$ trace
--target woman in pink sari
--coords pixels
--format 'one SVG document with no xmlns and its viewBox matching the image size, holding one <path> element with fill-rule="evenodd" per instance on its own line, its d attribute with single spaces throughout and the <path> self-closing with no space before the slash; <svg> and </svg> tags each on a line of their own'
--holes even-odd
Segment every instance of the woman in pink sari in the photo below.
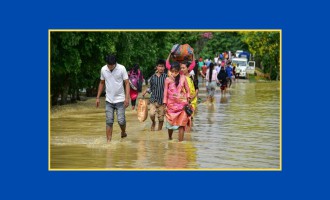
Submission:
<svg viewBox="0 0 330 200">
<path fill-rule="evenodd" d="M 166 127 L 168 130 L 169 140 L 172 140 L 172 135 L 174 130 L 179 130 L 179 136 L 178 138 L 179 142 L 183 141 L 185 128 L 189 120 L 188 116 L 184 110 L 184 106 L 187 105 L 190 100 L 190 90 L 185 76 L 179 74 L 180 70 L 180 63 L 174 62 L 171 67 L 171 72 L 172 76 L 166 78 L 165 82 L 164 93 L 164 97 L 163 102 L 166 108 L 166 119 L 167 117 Z"/>
</svg>

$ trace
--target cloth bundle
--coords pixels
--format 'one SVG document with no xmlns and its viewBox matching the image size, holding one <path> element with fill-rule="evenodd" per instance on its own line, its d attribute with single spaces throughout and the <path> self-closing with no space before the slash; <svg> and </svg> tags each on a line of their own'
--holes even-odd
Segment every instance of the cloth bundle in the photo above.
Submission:
<svg viewBox="0 0 330 200">
<path fill-rule="evenodd" d="M 176 44 L 171 48 L 172 59 L 179 62 L 181 61 L 188 60 L 192 61 L 193 55 L 193 53 L 194 49 L 188 44 L 179 45 L 181 44 Z"/>
</svg>

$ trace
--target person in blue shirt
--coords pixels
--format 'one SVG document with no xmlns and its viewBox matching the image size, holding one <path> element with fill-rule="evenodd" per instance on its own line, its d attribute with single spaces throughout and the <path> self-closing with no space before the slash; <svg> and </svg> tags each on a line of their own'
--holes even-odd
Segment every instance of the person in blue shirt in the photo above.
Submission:
<svg viewBox="0 0 330 200">
<path fill-rule="evenodd" d="M 227 76 L 227 81 L 229 84 L 228 83 L 228 87 L 229 89 L 232 83 L 232 71 L 231 62 L 227 62 L 226 70 Z"/>
</svg>

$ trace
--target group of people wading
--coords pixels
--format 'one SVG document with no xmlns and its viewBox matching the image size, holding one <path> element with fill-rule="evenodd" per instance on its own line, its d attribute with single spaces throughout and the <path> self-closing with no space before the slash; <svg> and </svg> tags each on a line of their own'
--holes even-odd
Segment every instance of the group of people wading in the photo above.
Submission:
<svg viewBox="0 0 330 200">
<path fill-rule="evenodd" d="M 179 61 L 170 62 L 172 51 L 168 56 L 166 60 L 158 60 L 156 64 L 156 72 L 151 76 L 149 87 L 142 92 L 142 84 L 143 76 L 139 69 L 139 65 L 135 64 L 128 74 L 126 68 L 122 65 L 117 63 L 116 57 L 110 54 L 106 58 L 106 65 L 102 66 L 98 93 L 96 99 L 96 108 L 100 103 L 99 99 L 104 88 L 106 87 L 105 107 L 106 115 L 106 130 L 107 142 L 111 142 L 114 119 L 114 112 L 116 111 L 118 123 L 121 129 L 121 138 L 127 137 L 126 128 L 126 123 L 125 110 L 129 105 L 129 99 L 131 99 L 132 109 L 135 110 L 136 100 L 139 92 L 141 92 L 143 97 L 148 93 L 150 94 L 149 105 L 149 114 L 151 121 L 151 131 L 156 131 L 156 115 L 158 119 L 158 125 L 157 130 L 162 130 L 164 124 L 168 131 L 168 139 L 173 140 L 173 131 L 178 129 L 178 142 L 184 141 L 184 132 L 191 130 L 193 117 L 196 112 L 198 97 L 198 75 L 200 74 L 194 54 L 192 52 L 192 60 L 186 59 Z M 222 66 L 219 73 L 214 68 L 214 64 L 210 61 L 205 77 L 207 82 L 208 100 L 212 102 L 216 85 L 220 83 L 221 90 L 224 90 L 227 86 L 227 76 L 222 76 L 224 69 Z M 133 83 L 138 81 L 139 84 Z"/>
</svg>

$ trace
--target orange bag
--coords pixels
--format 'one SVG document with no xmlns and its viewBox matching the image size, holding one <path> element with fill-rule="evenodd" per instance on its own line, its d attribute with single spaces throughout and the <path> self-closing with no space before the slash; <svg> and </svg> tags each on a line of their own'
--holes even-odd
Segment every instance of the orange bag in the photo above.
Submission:
<svg viewBox="0 0 330 200">
<path fill-rule="evenodd" d="M 194 49 L 188 44 L 178 45 L 180 44 L 176 44 L 172 47 L 171 51 L 172 53 L 172 59 L 179 62 L 184 60 L 187 59 L 191 61 L 192 59 Z"/>
<path fill-rule="evenodd" d="M 148 114 L 148 99 L 139 99 L 137 110 L 137 113 L 138 119 L 140 122 L 144 122 L 147 118 Z"/>
</svg>

